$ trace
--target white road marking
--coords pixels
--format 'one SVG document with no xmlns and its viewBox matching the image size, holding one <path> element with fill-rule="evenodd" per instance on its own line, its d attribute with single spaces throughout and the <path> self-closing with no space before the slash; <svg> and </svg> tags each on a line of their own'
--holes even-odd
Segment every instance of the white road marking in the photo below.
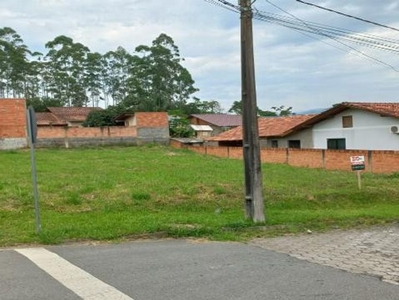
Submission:
<svg viewBox="0 0 399 300">
<path fill-rule="evenodd" d="M 98 279 L 85 271 L 72 264 L 58 255 L 43 248 L 28 248 L 24 249 L 14 249 L 19 253 L 23 255 L 29 259 L 39 267 L 69 289 L 85 300 L 115 299 L 116 300 L 133 300 L 133 299 L 111 286 Z"/>
</svg>

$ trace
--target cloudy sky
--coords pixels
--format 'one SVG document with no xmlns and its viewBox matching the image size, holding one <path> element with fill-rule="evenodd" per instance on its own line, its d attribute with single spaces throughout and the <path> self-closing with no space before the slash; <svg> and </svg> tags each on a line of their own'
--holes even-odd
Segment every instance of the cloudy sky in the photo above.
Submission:
<svg viewBox="0 0 399 300">
<path fill-rule="evenodd" d="M 239 15 L 233 12 L 201 0 L 13 0 L 0 0 L 1 27 L 11 27 L 21 36 L 30 50 L 45 52 L 44 44 L 60 35 L 65 35 L 89 47 L 91 51 L 103 53 L 121 46 L 132 52 L 139 45 L 149 45 L 160 33 L 165 33 L 173 38 L 185 60 L 184 65 L 191 73 L 200 91 L 195 95 L 202 100 L 217 100 L 227 112 L 233 102 L 240 99 L 240 38 Z M 318 108 L 328 108 L 333 104 L 348 101 L 383 102 L 399 102 L 399 72 L 392 69 L 399 68 L 399 56 L 392 52 L 377 50 L 351 43 L 340 44 L 333 40 L 317 36 L 313 38 L 282 26 L 254 19 L 254 42 L 258 107 L 265 110 L 275 106 L 292 106 L 295 112 Z M 342 28 L 347 30 L 399 40 L 399 31 L 382 28 L 299 3 L 294 0 L 256 0 L 254 7 L 260 12 L 273 13 L 290 18 L 294 16 L 303 20 Z M 313 3 L 390 26 L 399 28 L 399 0 L 322 0 L 306 0 Z M 273 4 L 290 13 L 290 16 L 277 8 Z M 237 0 L 229 0 L 232 4 L 237 4 Z M 368 56 L 361 55 L 360 51 Z"/>
</svg>

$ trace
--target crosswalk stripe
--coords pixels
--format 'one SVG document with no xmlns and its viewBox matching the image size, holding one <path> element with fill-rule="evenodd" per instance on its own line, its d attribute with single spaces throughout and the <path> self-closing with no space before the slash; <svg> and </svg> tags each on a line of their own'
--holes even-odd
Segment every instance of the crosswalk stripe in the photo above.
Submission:
<svg viewBox="0 0 399 300">
<path fill-rule="evenodd" d="M 111 286 L 98 279 L 85 271 L 72 264 L 58 255 L 43 248 L 28 248 L 24 249 L 16 249 L 16 251 L 26 257 L 47 273 L 69 289 L 85 300 L 97 300 L 108 299 L 119 300 L 133 300 L 133 299 Z"/>
</svg>

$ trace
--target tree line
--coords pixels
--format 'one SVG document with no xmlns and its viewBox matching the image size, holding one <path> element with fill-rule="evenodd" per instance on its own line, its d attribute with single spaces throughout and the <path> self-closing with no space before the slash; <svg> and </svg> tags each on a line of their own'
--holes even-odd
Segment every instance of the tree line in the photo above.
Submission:
<svg viewBox="0 0 399 300">
<path fill-rule="evenodd" d="M 151 45 L 138 45 L 132 54 L 122 47 L 104 54 L 93 52 L 86 46 L 64 35 L 58 36 L 45 44 L 46 54 L 30 50 L 21 37 L 13 28 L 3 26 L 0 30 L 0 98 L 25 98 L 28 105 L 32 105 L 37 112 L 45 111 L 47 107 L 60 106 L 74 107 L 91 106 L 108 108 L 103 111 L 92 112 L 84 126 L 99 126 L 114 125 L 114 117 L 123 112 L 148 111 L 166 111 L 175 116 L 181 116 L 175 120 L 185 119 L 188 114 L 219 113 L 224 111 L 217 100 L 204 101 L 192 95 L 199 90 L 194 85 L 194 81 L 190 73 L 182 64 L 183 59 L 180 55 L 178 47 L 170 36 L 163 33 L 153 40 Z M 260 115 L 277 115 L 276 110 L 282 115 L 291 113 L 291 108 L 287 109 L 283 106 L 273 111 L 263 111 L 258 109 Z M 241 101 L 235 101 L 229 112 L 241 114 L 242 105 Z"/>
<path fill-rule="evenodd" d="M 45 44 L 46 54 L 31 50 L 25 45 L 21 36 L 13 28 L 5 27 L 0 29 L 0 97 L 7 98 L 24 98 L 40 112 L 49 106 L 100 106 L 104 107 L 113 106 L 128 108 L 134 111 L 166 111 L 175 110 L 195 112 L 216 112 L 221 109 L 217 101 L 202 101 L 191 96 L 199 90 L 194 86 L 194 81 L 189 71 L 180 63 L 184 60 L 180 55 L 179 50 L 171 37 L 165 34 L 161 34 L 154 40 L 150 46 L 144 45 L 137 46 L 134 52 L 130 53 L 122 47 L 104 54 L 93 52 L 86 46 L 64 35 L 59 36 Z"/>
</svg>

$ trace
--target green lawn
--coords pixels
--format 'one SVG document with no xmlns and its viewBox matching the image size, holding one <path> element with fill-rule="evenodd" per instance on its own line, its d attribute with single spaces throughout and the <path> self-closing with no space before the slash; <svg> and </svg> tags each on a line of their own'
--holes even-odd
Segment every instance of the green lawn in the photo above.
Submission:
<svg viewBox="0 0 399 300">
<path fill-rule="evenodd" d="M 36 149 L 37 175 L 39 190 L 42 230 L 38 236 L 35 232 L 33 192 L 30 169 L 30 151 L 0 151 L 0 246 L 9 246 L 24 243 L 55 243 L 84 240 L 116 240 L 152 236 L 175 237 L 200 237 L 222 240 L 244 240 L 249 238 L 310 230 L 324 230 L 399 221 L 399 174 L 383 175 L 362 173 L 363 187 L 359 192 L 355 173 L 296 168 L 284 165 L 263 164 L 265 202 L 267 223 L 255 225 L 244 219 L 243 204 L 243 163 L 239 160 L 232 160 L 200 155 L 188 151 L 156 146 L 139 147 L 91 148 L 67 150 L 63 149 Z"/>
</svg>

